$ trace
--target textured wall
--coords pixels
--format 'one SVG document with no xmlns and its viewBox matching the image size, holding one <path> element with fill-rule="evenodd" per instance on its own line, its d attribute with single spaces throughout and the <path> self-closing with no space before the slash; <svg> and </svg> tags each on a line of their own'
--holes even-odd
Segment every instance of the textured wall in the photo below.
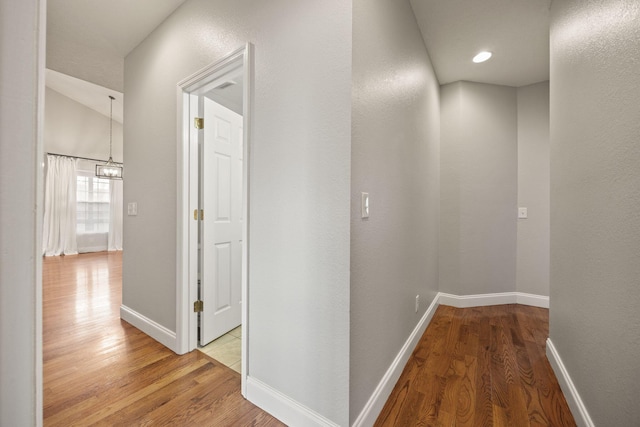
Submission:
<svg viewBox="0 0 640 427">
<path fill-rule="evenodd" d="M 0 426 L 33 426 L 42 424 L 42 357 L 41 332 L 42 312 L 41 308 L 42 284 L 41 277 L 42 189 L 43 185 L 41 128 L 44 84 L 44 58 L 39 56 L 39 46 L 44 46 L 44 41 L 38 30 L 43 17 L 44 7 L 36 0 L 19 1 L 1 0 L 0 5 L 0 275 Z"/>
<path fill-rule="evenodd" d="M 596 426 L 640 426 L 640 371 L 638 361 L 640 350 L 640 216 L 640 72 L 640 3 L 634 0 L 564 0 L 553 2 L 551 13 L 551 70 L 550 80 L 551 118 L 551 285 L 550 335 Z"/>
<path fill-rule="evenodd" d="M 437 292 L 437 275 L 439 188 L 439 87 L 408 1 L 371 1 L 359 0 L 354 2 L 353 45 L 353 74 L 351 220 L 352 228 L 351 251 L 351 328 L 350 409 L 352 421 L 356 418 Z M 361 219 L 360 192 L 370 192 L 370 219 Z M 414 310 L 415 298 L 420 293 L 422 304 L 417 314 Z"/>
<path fill-rule="evenodd" d="M 518 206 L 528 208 L 528 219 L 519 219 L 517 223 L 517 250 L 516 291 L 521 292 L 549 296 L 549 225 L 550 195 L 549 120 L 549 81 L 517 88 L 518 159 Z"/>
<path fill-rule="evenodd" d="M 125 157 L 128 163 L 124 202 L 138 201 L 138 217 L 125 217 L 124 238 L 123 303 L 172 330 L 176 324 L 176 83 L 249 41 L 255 44 L 255 84 L 253 116 L 250 205 L 250 250 L 249 375 L 341 425 L 348 425 L 350 188 L 351 122 L 351 3 L 338 0 L 311 2 L 283 0 L 273 2 L 188 0 L 125 59 Z"/>
<path fill-rule="evenodd" d="M 441 189 L 439 290 L 444 292 L 462 295 L 514 291 L 516 279 L 517 130 L 517 100 L 515 88 L 468 82 L 459 82 L 441 86 Z"/>
<path fill-rule="evenodd" d="M 45 108 L 44 151 L 90 158 L 107 160 L 109 155 L 109 118 L 53 90 L 46 87 Z M 114 120 L 113 125 L 113 160 L 122 162 L 123 142 L 123 126 Z"/>
</svg>

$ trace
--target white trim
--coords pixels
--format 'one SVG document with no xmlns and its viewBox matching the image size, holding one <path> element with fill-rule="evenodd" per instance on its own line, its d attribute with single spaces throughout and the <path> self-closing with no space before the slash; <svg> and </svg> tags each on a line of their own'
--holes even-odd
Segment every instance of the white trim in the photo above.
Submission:
<svg viewBox="0 0 640 427">
<path fill-rule="evenodd" d="M 176 341 L 176 334 L 165 327 L 124 305 L 121 305 L 120 310 L 120 318 L 143 332 L 170 349 L 175 352 L 177 342 Z"/>
<path fill-rule="evenodd" d="M 242 197 L 246 197 L 243 231 L 243 252 L 242 313 L 243 330 L 241 348 L 242 367 L 241 380 L 241 394 L 246 397 L 246 377 L 249 372 L 248 360 L 250 328 L 248 312 L 249 307 L 248 276 L 248 254 L 250 242 L 249 215 L 250 156 L 253 95 L 252 89 L 253 79 L 253 64 L 254 48 L 250 42 L 179 82 L 176 89 L 177 103 L 177 220 L 176 234 L 177 244 L 176 265 L 176 345 L 171 349 L 180 355 L 197 348 L 197 316 L 191 308 L 192 302 L 196 300 L 198 295 L 197 246 L 198 237 L 196 224 L 191 219 L 193 210 L 198 208 L 198 181 L 198 131 L 191 126 L 192 119 L 197 113 L 197 95 L 207 91 L 207 85 L 227 73 L 241 62 L 244 73 L 243 116 L 244 156 L 243 185 L 247 186 Z"/>
<path fill-rule="evenodd" d="M 595 425 L 591 419 L 585 406 L 567 370 L 550 338 L 548 338 L 546 344 L 546 354 L 550 364 L 555 374 L 576 422 L 581 427 L 594 427 Z"/>
<path fill-rule="evenodd" d="M 331 421 L 314 411 L 276 390 L 264 383 L 247 375 L 246 381 L 247 399 L 257 406 L 269 413 L 287 425 L 305 427 L 338 427 L 338 424 Z"/>
<path fill-rule="evenodd" d="M 447 305 L 459 308 L 465 308 L 494 305 L 511 304 L 521 304 L 549 308 L 549 297 L 537 295 L 515 292 L 484 294 L 461 296 L 439 292 L 415 328 L 384 375 L 352 426 L 353 427 L 369 426 L 374 424 L 398 380 L 409 358 L 434 315 L 437 305 Z"/>
<path fill-rule="evenodd" d="M 83 247 L 82 250 L 78 250 L 78 254 L 92 253 L 99 252 L 108 252 L 108 248 L 106 244 L 102 246 Z M 64 255 L 68 255 L 70 254 L 66 254 Z"/>
<path fill-rule="evenodd" d="M 253 122 L 253 115 L 254 47 L 252 43 L 247 43 L 244 50 L 243 59 L 244 76 L 243 111 L 243 165 L 243 202 L 244 210 L 243 214 L 244 220 L 243 224 L 242 267 L 242 283 L 241 287 L 242 303 L 242 320 L 243 329 L 241 341 L 241 393 L 246 399 L 247 393 L 247 374 L 250 373 L 248 356 L 250 336 L 249 319 L 249 264 L 249 249 L 251 244 L 250 233 L 250 188 L 251 180 L 250 165 Z"/>
<path fill-rule="evenodd" d="M 547 296 L 537 295 L 525 293 L 517 292 L 516 299 L 516 303 L 519 304 L 537 307 L 544 308 L 549 308 L 549 297 Z"/>
<path fill-rule="evenodd" d="M 495 305 L 510 304 L 516 304 L 516 296 L 514 292 L 510 292 L 506 293 L 495 293 L 487 294 L 467 295 L 461 296 L 444 293 L 438 293 L 438 304 L 452 306 L 458 308 L 465 308 Z"/>
<path fill-rule="evenodd" d="M 38 36 L 37 47 L 37 71 L 36 130 L 36 145 L 35 149 L 36 175 L 35 194 L 36 198 L 35 211 L 35 249 L 34 253 L 35 265 L 35 294 L 34 298 L 35 312 L 34 338 L 35 342 L 35 406 L 34 410 L 35 426 L 39 427 L 43 426 L 44 389 L 43 360 L 43 284 L 42 275 L 42 247 L 44 203 L 44 169 L 40 167 L 40 162 L 44 160 L 45 99 L 46 67 L 46 35 L 47 9 L 46 0 L 42 0 L 37 3 L 38 20 L 37 25 Z"/>
<path fill-rule="evenodd" d="M 177 144 L 177 185 L 176 210 L 177 214 L 176 241 L 177 245 L 176 256 L 176 354 L 185 354 L 193 349 L 190 341 L 189 332 L 192 324 L 189 311 L 184 309 L 189 299 L 190 270 L 188 262 L 189 258 L 189 224 L 188 215 L 190 210 L 189 199 L 189 141 L 189 128 L 185 114 L 189 109 L 189 96 L 183 92 L 182 87 L 177 86 L 177 140 L 182 143 Z"/>
<path fill-rule="evenodd" d="M 519 304 L 547 308 L 549 307 L 549 297 L 545 296 L 529 294 L 517 292 L 508 292 L 504 293 L 497 293 L 470 295 L 459 296 L 451 294 L 443 293 L 438 293 L 439 304 L 452 306 L 458 308 L 465 308 L 485 306 L 509 304 Z"/>
<path fill-rule="evenodd" d="M 373 425 L 378 417 L 404 369 L 406 364 L 431 320 L 439 303 L 438 302 L 440 295 L 438 293 L 416 326 L 390 366 L 384 375 L 368 401 L 351 427 L 369 426 Z"/>
</svg>

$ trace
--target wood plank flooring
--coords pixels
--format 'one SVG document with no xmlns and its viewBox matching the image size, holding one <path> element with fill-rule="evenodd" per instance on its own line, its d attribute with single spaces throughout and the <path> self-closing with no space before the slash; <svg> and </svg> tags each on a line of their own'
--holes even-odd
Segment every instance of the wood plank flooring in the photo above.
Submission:
<svg viewBox="0 0 640 427">
<path fill-rule="evenodd" d="M 240 378 L 237 373 L 197 350 L 180 357 L 120 319 L 122 264 L 122 253 L 97 253 L 62 257 L 46 257 L 43 263 L 43 320 L 44 426 L 73 426 L 106 425 L 279 426 L 284 425 L 240 396 Z M 545 341 L 548 335 L 548 310 L 520 305 L 503 305 L 464 309 L 440 306 L 403 372 L 392 394 L 376 422 L 376 426 L 576 426 L 545 354 Z"/>
<path fill-rule="evenodd" d="M 240 375 L 197 350 L 180 357 L 119 318 L 119 308 L 121 304 L 122 253 L 102 253 L 60 257 L 46 257 L 43 262 L 43 352 L 44 386 L 44 426 L 84 426 L 95 425 L 116 426 L 167 425 L 184 426 L 283 426 L 280 422 L 247 401 L 240 394 Z"/>
<path fill-rule="evenodd" d="M 574 420 L 545 355 L 545 342 L 548 336 L 548 310 L 521 305 L 502 305 L 496 306 L 459 309 L 447 306 L 440 306 L 411 357 L 375 425 L 382 426 L 575 426 Z"/>
</svg>

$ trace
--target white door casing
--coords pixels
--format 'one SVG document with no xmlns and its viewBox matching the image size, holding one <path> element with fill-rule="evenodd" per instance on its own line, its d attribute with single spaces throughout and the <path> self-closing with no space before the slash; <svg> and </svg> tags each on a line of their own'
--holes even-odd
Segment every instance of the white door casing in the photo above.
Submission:
<svg viewBox="0 0 640 427">
<path fill-rule="evenodd" d="M 241 324 L 242 308 L 243 200 L 242 182 L 243 168 L 243 117 L 204 96 L 204 137 L 202 149 L 201 194 L 201 207 L 204 213 L 201 223 L 201 297 L 204 307 L 200 320 L 200 345 L 205 345 L 215 339 Z"/>
<path fill-rule="evenodd" d="M 242 79 L 244 87 L 242 113 L 244 125 L 243 134 L 243 216 L 242 298 L 241 381 L 241 394 L 247 398 L 247 376 L 250 371 L 249 356 L 250 319 L 248 313 L 250 302 L 249 281 L 250 247 L 249 213 L 250 161 L 252 110 L 252 88 L 254 77 L 254 47 L 250 42 L 245 45 L 187 77 L 178 83 L 176 88 L 177 102 L 177 138 L 179 142 L 177 149 L 178 167 L 177 198 L 177 237 L 178 247 L 176 271 L 176 341 L 174 351 L 181 355 L 198 348 L 198 339 L 197 335 L 199 314 L 194 311 L 194 302 L 200 297 L 198 288 L 199 272 L 199 221 L 194 219 L 194 211 L 199 208 L 200 167 L 199 132 L 194 126 L 194 118 L 202 116 L 198 100 L 205 93 L 238 70 L 242 70 Z"/>
</svg>

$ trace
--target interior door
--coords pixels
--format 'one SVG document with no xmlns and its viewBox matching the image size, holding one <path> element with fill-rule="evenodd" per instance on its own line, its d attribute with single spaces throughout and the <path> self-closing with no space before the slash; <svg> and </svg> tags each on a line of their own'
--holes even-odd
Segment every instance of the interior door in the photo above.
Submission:
<svg viewBox="0 0 640 427">
<path fill-rule="evenodd" d="M 201 221 L 201 277 L 200 298 L 203 302 L 203 309 L 200 319 L 200 345 L 205 345 L 215 339 L 241 324 L 242 232 L 243 120 L 241 116 L 204 96 L 204 134 L 202 151 L 201 196 L 201 206 L 203 210 L 203 217 Z"/>
</svg>

